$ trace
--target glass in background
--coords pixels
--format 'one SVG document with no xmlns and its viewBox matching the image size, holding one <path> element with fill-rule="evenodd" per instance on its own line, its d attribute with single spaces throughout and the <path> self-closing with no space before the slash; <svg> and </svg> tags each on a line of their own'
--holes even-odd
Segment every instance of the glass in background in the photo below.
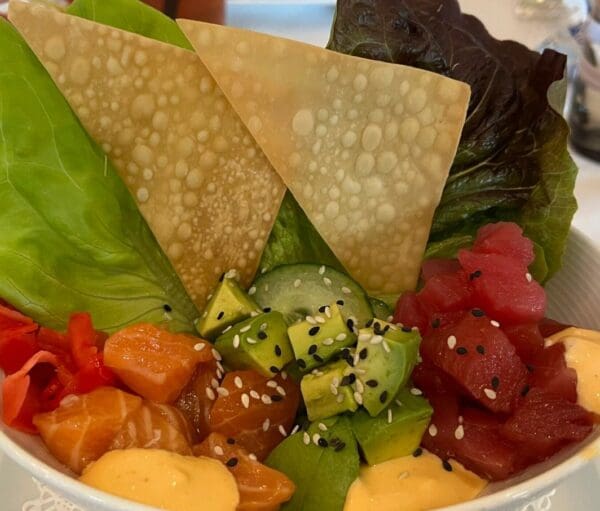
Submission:
<svg viewBox="0 0 600 511">
<path fill-rule="evenodd" d="M 552 19 L 562 17 L 572 18 L 582 15 L 582 7 L 580 2 L 575 2 L 568 0 L 517 0 L 515 11 L 517 15 L 523 18 L 542 19 Z"/>
</svg>

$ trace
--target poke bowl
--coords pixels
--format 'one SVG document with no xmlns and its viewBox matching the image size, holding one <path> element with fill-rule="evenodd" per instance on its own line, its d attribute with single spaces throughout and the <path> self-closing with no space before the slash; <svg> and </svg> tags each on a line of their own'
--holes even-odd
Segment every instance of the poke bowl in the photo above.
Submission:
<svg viewBox="0 0 600 511">
<path fill-rule="evenodd" d="M 567 150 L 568 126 L 560 115 L 565 57 L 549 49 L 541 55 L 511 41 L 495 41 L 476 18 L 461 13 L 456 0 L 339 0 L 327 49 L 269 35 L 195 21 L 171 19 L 138 0 L 76 0 L 64 11 L 36 1 L 10 0 L 9 21 L 0 24 L 0 104 L 0 360 L 0 449 L 68 505 L 87 510 L 164 509 L 176 511 L 369 511 L 546 509 L 557 485 L 600 454 L 598 363 L 600 359 L 600 250 L 570 224 L 577 205 L 573 193 L 577 170 Z"/>
</svg>

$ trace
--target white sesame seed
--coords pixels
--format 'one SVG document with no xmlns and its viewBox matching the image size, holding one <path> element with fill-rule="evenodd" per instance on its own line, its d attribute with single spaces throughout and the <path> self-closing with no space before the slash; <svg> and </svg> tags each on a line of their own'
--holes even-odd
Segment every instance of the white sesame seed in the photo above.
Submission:
<svg viewBox="0 0 600 511">
<path fill-rule="evenodd" d="M 215 400 L 216 398 L 216 396 L 212 388 L 208 387 L 206 387 L 205 392 L 207 397 L 211 400 Z"/>
<path fill-rule="evenodd" d="M 330 390 L 333 395 L 336 396 L 338 395 L 338 387 L 332 383 L 330 385 Z"/>
<path fill-rule="evenodd" d="M 240 338 L 238 334 L 235 334 L 234 338 L 233 339 L 233 346 L 235 349 L 239 348 L 240 344 Z"/>
<path fill-rule="evenodd" d="M 312 316 L 306 316 L 305 321 L 312 325 L 316 325 L 317 322 L 316 321 Z"/>
<path fill-rule="evenodd" d="M 379 344 L 383 342 L 383 337 L 380 335 L 375 335 L 371 337 L 370 344 L 374 345 Z"/>
<path fill-rule="evenodd" d="M 410 392 L 412 395 L 419 396 L 423 394 L 423 393 L 420 389 L 416 388 L 411 388 Z"/>
<path fill-rule="evenodd" d="M 495 320 L 491 320 L 490 323 L 493 326 L 497 328 L 501 327 L 499 322 Z"/>
<path fill-rule="evenodd" d="M 400 400 L 396 399 L 395 402 L 398 407 L 402 407 L 403 405 L 403 404 Z"/>
<path fill-rule="evenodd" d="M 323 345 L 328 346 L 332 345 L 334 343 L 334 339 L 332 338 L 327 338 L 322 341 L 322 343 Z"/>
<path fill-rule="evenodd" d="M 256 288 L 257 287 L 253 286 L 248 290 L 248 295 L 252 296 L 253 295 L 256 293 Z"/>
<path fill-rule="evenodd" d="M 357 404 L 362 405 L 363 403 L 363 399 L 362 395 L 358 392 L 354 392 L 354 397 Z"/>
<path fill-rule="evenodd" d="M 388 344 L 384 339 L 382 343 L 384 350 L 388 353 L 392 352 Z"/>
<path fill-rule="evenodd" d="M 238 376 L 237 375 L 234 379 L 234 383 L 236 387 L 240 389 L 243 387 L 243 383 L 241 378 Z"/>
<path fill-rule="evenodd" d="M 276 391 L 282 396 L 286 396 L 286 392 L 284 388 L 280 386 L 277 386 Z"/>
<path fill-rule="evenodd" d="M 211 294 L 213 293 L 209 294 L 206 298 L 207 303 L 209 301 L 213 298 L 213 294 Z"/>
<path fill-rule="evenodd" d="M 223 334 L 228 332 L 228 331 L 232 329 L 232 325 L 230 325 L 224 329 L 222 333 L 223 333 Z"/>
<path fill-rule="evenodd" d="M 432 423 L 429 427 L 428 431 L 430 436 L 433 437 L 435 437 L 436 436 L 438 432 L 437 427 L 433 424 Z"/>
<path fill-rule="evenodd" d="M 388 316 L 386 320 L 388 323 L 392 323 L 393 321 L 393 316 L 391 315 L 389 316 Z"/>
<path fill-rule="evenodd" d="M 198 343 L 194 345 L 194 350 L 199 352 L 203 350 L 206 346 L 206 344 L 202 343 Z"/>
<path fill-rule="evenodd" d="M 219 388 L 219 383 L 217 379 L 213 378 L 211 380 L 211 385 L 215 390 L 218 386 Z"/>
<path fill-rule="evenodd" d="M 273 380 L 269 380 L 266 384 L 266 385 L 271 388 L 275 388 L 279 385 L 278 384 L 277 382 Z"/>
<path fill-rule="evenodd" d="M 342 332 L 343 333 L 338 334 L 335 339 L 338 341 L 343 341 L 347 339 L 347 334 Z"/>
<path fill-rule="evenodd" d="M 259 330 L 263 331 L 266 330 L 268 326 L 267 323 L 263 323 L 259 326 Z"/>
<path fill-rule="evenodd" d="M 206 318 L 208 314 L 208 312 L 206 309 L 202 314 L 201 318 L 202 316 L 202 318 Z"/>
<path fill-rule="evenodd" d="M 268 418 L 266 418 L 262 425 L 262 430 L 265 432 L 267 432 L 270 427 L 270 419 Z"/>
<path fill-rule="evenodd" d="M 301 279 L 296 279 L 293 284 L 294 288 L 296 288 L 300 287 L 301 283 L 302 283 Z"/>
<path fill-rule="evenodd" d="M 212 350 L 212 354 L 214 358 L 218 361 L 221 361 L 222 359 L 221 355 L 220 354 L 217 350 L 213 348 Z"/>
<path fill-rule="evenodd" d="M 325 315 L 328 317 L 326 318 L 330 318 L 332 317 L 330 308 L 328 305 L 325 309 Z"/>
<path fill-rule="evenodd" d="M 459 424 L 463 424 L 464 420 L 463 416 L 462 415 L 458 417 L 458 422 Z"/>
<path fill-rule="evenodd" d="M 491 400 L 495 400 L 497 396 L 496 392 L 495 391 L 491 389 L 485 388 L 484 391 L 485 395 Z"/>
<path fill-rule="evenodd" d="M 266 394 L 264 394 L 261 396 L 261 400 L 264 404 L 268 405 L 272 404 L 272 400 L 271 397 Z"/>
<path fill-rule="evenodd" d="M 326 269 L 324 265 L 320 267 L 318 273 L 320 274 L 318 275 L 323 275 L 325 273 Z"/>
<path fill-rule="evenodd" d="M 408 478 L 410 475 L 411 474 L 407 471 L 404 471 L 399 474 L 398 479 L 401 480 Z"/>
<path fill-rule="evenodd" d="M 358 374 L 363 375 L 367 373 L 367 371 L 365 369 L 356 367 L 358 368 L 355 368 L 355 372 Z"/>
<path fill-rule="evenodd" d="M 247 457 L 253 461 L 257 461 L 257 456 L 255 454 L 251 453 Z"/>
<path fill-rule="evenodd" d="M 347 287 L 346 288 L 345 286 L 341 288 L 341 291 L 345 294 L 351 294 L 352 291 Z"/>
<path fill-rule="evenodd" d="M 372 334 L 363 332 L 359 334 L 358 339 L 359 342 L 367 342 L 372 338 Z"/>
<path fill-rule="evenodd" d="M 360 357 L 359 353 L 355 353 L 353 359 L 353 366 L 355 366 L 359 363 L 360 359 Z"/>
<path fill-rule="evenodd" d="M 326 323 L 326 319 L 320 316 L 315 316 L 315 321 L 320 324 L 322 324 Z"/>
<path fill-rule="evenodd" d="M 239 330 L 240 333 L 244 333 L 248 332 L 251 328 L 251 325 L 247 325 L 243 327 Z"/>
<path fill-rule="evenodd" d="M 447 344 L 449 349 L 453 350 L 456 347 L 457 341 L 456 337 L 454 335 L 450 335 L 447 340 Z"/>
<path fill-rule="evenodd" d="M 455 438 L 458 440 L 462 440 L 464 437 L 464 427 L 463 425 L 459 425 L 456 429 L 454 433 Z"/>
<path fill-rule="evenodd" d="M 281 371 L 280 374 L 281 378 L 285 381 L 286 379 L 287 381 L 288 375 L 286 371 Z"/>
<path fill-rule="evenodd" d="M 337 403 L 341 403 L 340 404 L 344 401 L 345 397 L 344 394 L 338 394 L 336 399 Z"/>
<path fill-rule="evenodd" d="M 321 421 L 318 425 L 318 428 L 322 431 L 324 432 L 328 430 L 327 426 L 323 423 Z"/>
<path fill-rule="evenodd" d="M 280 433 L 283 437 L 286 437 L 287 435 L 287 433 L 285 429 L 282 425 L 279 425 L 278 429 Z"/>
<path fill-rule="evenodd" d="M 255 390 L 251 390 L 249 394 L 251 395 L 249 396 L 255 399 L 258 400 L 260 399 L 260 394 Z"/>
<path fill-rule="evenodd" d="M 216 363 L 218 369 L 221 373 L 225 373 L 225 371 L 223 365 L 219 362 L 221 361 L 217 361 L 217 365 Z M 218 377 L 221 378 L 221 376 Z"/>
<path fill-rule="evenodd" d="M 315 445 L 318 445 L 318 443 L 321 437 L 320 436 L 318 433 L 314 433 L 312 437 L 312 440 Z"/>
<path fill-rule="evenodd" d="M 247 343 L 253 345 L 257 344 L 258 341 L 252 338 L 248 337 L 247 336 L 246 341 Z"/>
<path fill-rule="evenodd" d="M 224 455 L 224 451 L 223 451 L 222 447 L 218 446 L 215 446 L 213 450 L 214 450 L 215 454 L 219 455 L 217 456 L 222 456 Z"/>
<path fill-rule="evenodd" d="M 359 380 L 356 380 L 355 384 L 356 388 L 357 391 L 362 394 L 364 393 L 364 387 L 363 383 Z"/>
<path fill-rule="evenodd" d="M 306 432 L 304 432 L 303 435 L 303 442 L 305 445 L 309 445 L 311 440 L 310 439 L 310 435 Z"/>
<path fill-rule="evenodd" d="M 393 413 L 391 408 L 388 408 L 387 415 L 387 422 L 391 424 L 393 420 Z"/>
<path fill-rule="evenodd" d="M 218 387 L 216 390 L 219 395 L 225 397 L 229 396 L 229 392 L 226 388 L 222 387 Z"/>
<path fill-rule="evenodd" d="M 251 317 L 253 318 L 259 316 L 261 313 L 257 311 L 252 311 L 250 314 Z"/>
<path fill-rule="evenodd" d="M 217 377 L 220 381 L 223 377 L 223 371 L 222 371 L 219 369 L 217 369 L 216 374 Z"/>
<path fill-rule="evenodd" d="M 249 408 L 250 402 L 250 398 L 247 393 L 243 393 L 241 396 L 241 400 L 242 404 L 245 408 Z"/>
<path fill-rule="evenodd" d="M 531 283 L 533 279 L 532 275 L 531 275 L 528 271 L 525 275 L 526 280 L 530 283 Z"/>
<path fill-rule="evenodd" d="M 323 281 L 326 286 L 331 286 L 332 284 L 332 280 L 327 277 L 323 277 Z"/>
<path fill-rule="evenodd" d="M 296 424 L 293 428 L 291 432 L 290 431 L 290 435 L 293 435 L 299 431 L 300 427 L 300 425 Z"/>
<path fill-rule="evenodd" d="M 265 266 L 264 268 L 262 268 L 260 272 L 261 274 L 265 274 L 268 270 Z"/>
</svg>

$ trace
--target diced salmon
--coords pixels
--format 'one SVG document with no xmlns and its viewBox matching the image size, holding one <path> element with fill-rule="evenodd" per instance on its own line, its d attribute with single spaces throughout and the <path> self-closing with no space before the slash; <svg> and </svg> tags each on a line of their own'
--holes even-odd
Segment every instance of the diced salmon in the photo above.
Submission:
<svg viewBox="0 0 600 511">
<path fill-rule="evenodd" d="M 144 323 L 128 327 L 112 335 L 106 342 L 104 348 L 104 362 L 107 367 L 111 368 L 128 387 L 146 399 L 160 403 L 171 403 L 176 399 L 190 379 L 199 363 L 210 361 L 214 358 L 209 344 L 202 340 L 193 336 L 182 334 L 174 334 L 151 324 Z"/>
<path fill-rule="evenodd" d="M 218 433 L 212 433 L 201 443 L 194 447 L 194 454 L 198 456 L 204 456 L 217 459 L 224 462 L 235 478 L 237 483 L 240 495 L 240 502 L 236 511 L 275 511 L 279 509 L 280 505 L 289 500 L 295 491 L 295 485 L 285 474 L 270 468 L 251 458 L 246 450 L 238 445 L 234 440 Z"/>
<path fill-rule="evenodd" d="M 262 460 L 289 434 L 294 422 L 300 399 L 300 392 L 297 384 L 290 378 L 284 379 L 280 374 L 270 379 L 252 371 L 228 372 L 221 385 L 222 391 L 216 400 L 210 413 L 210 422 L 211 430 L 233 438 L 243 447 Z"/>
<path fill-rule="evenodd" d="M 59 407 L 52 412 L 37 414 L 33 421 L 50 452 L 60 461 L 76 473 L 80 473 L 90 463 L 101 457 L 109 448 L 114 438 L 128 418 L 142 406 L 142 398 L 111 387 L 102 387 L 87 394 L 78 396 L 72 395 L 65 397 Z"/>
<path fill-rule="evenodd" d="M 220 377 L 222 374 L 218 369 L 216 361 L 199 364 L 194 374 L 174 404 L 187 418 L 194 426 L 199 439 L 204 439 L 210 432 L 210 412 L 217 394 L 216 388 L 220 385 Z"/>
<path fill-rule="evenodd" d="M 130 415 L 110 445 L 110 449 L 145 448 L 161 449 L 185 455 L 192 455 L 191 447 L 194 439 L 194 433 L 188 421 L 178 409 L 172 406 L 164 404 L 155 404 L 151 402 L 145 402 L 139 409 Z"/>
</svg>

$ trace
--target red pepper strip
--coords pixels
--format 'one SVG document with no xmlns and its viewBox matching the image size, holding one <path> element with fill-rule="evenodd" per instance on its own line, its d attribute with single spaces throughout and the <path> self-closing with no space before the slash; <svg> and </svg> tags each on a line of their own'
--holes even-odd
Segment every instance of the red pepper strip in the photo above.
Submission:
<svg viewBox="0 0 600 511">
<path fill-rule="evenodd" d="M 12 374 L 19 370 L 34 354 L 40 350 L 33 332 L 29 332 L 25 331 L 29 326 L 18 328 L 9 331 L 4 331 L 0 332 L 0 368 L 7 374 Z"/>
<path fill-rule="evenodd" d="M 60 366 L 60 362 L 57 356 L 52 353 L 45 351 L 40 351 L 32 356 L 20 370 L 6 377 L 2 386 L 3 408 L 3 420 L 7 425 L 26 432 L 32 433 L 36 433 L 36 429 L 32 422 L 33 416 L 41 410 L 40 390 L 31 385 L 31 378 L 29 373 L 37 364 L 44 363 L 49 363 L 56 367 Z"/>
<path fill-rule="evenodd" d="M 55 331 L 45 327 L 40 327 L 37 336 L 37 340 L 41 348 L 49 351 L 56 352 L 57 350 L 60 352 L 70 353 L 70 343 L 68 337 L 64 334 Z"/>
<path fill-rule="evenodd" d="M 26 316 L 15 310 L 2 305 L 0 305 L 0 328 L 5 328 L 8 326 L 13 326 L 23 324 L 34 324 L 33 320 Z"/>
<path fill-rule="evenodd" d="M 98 353 L 98 349 L 96 345 L 96 340 L 97 334 L 93 327 L 91 317 L 89 313 L 78 313 L 71 315 L 68 326 L 68 337 L 71 343 L 71 351 L 74 361 L 78 368 L 84 368 Z"/>
</svg>

